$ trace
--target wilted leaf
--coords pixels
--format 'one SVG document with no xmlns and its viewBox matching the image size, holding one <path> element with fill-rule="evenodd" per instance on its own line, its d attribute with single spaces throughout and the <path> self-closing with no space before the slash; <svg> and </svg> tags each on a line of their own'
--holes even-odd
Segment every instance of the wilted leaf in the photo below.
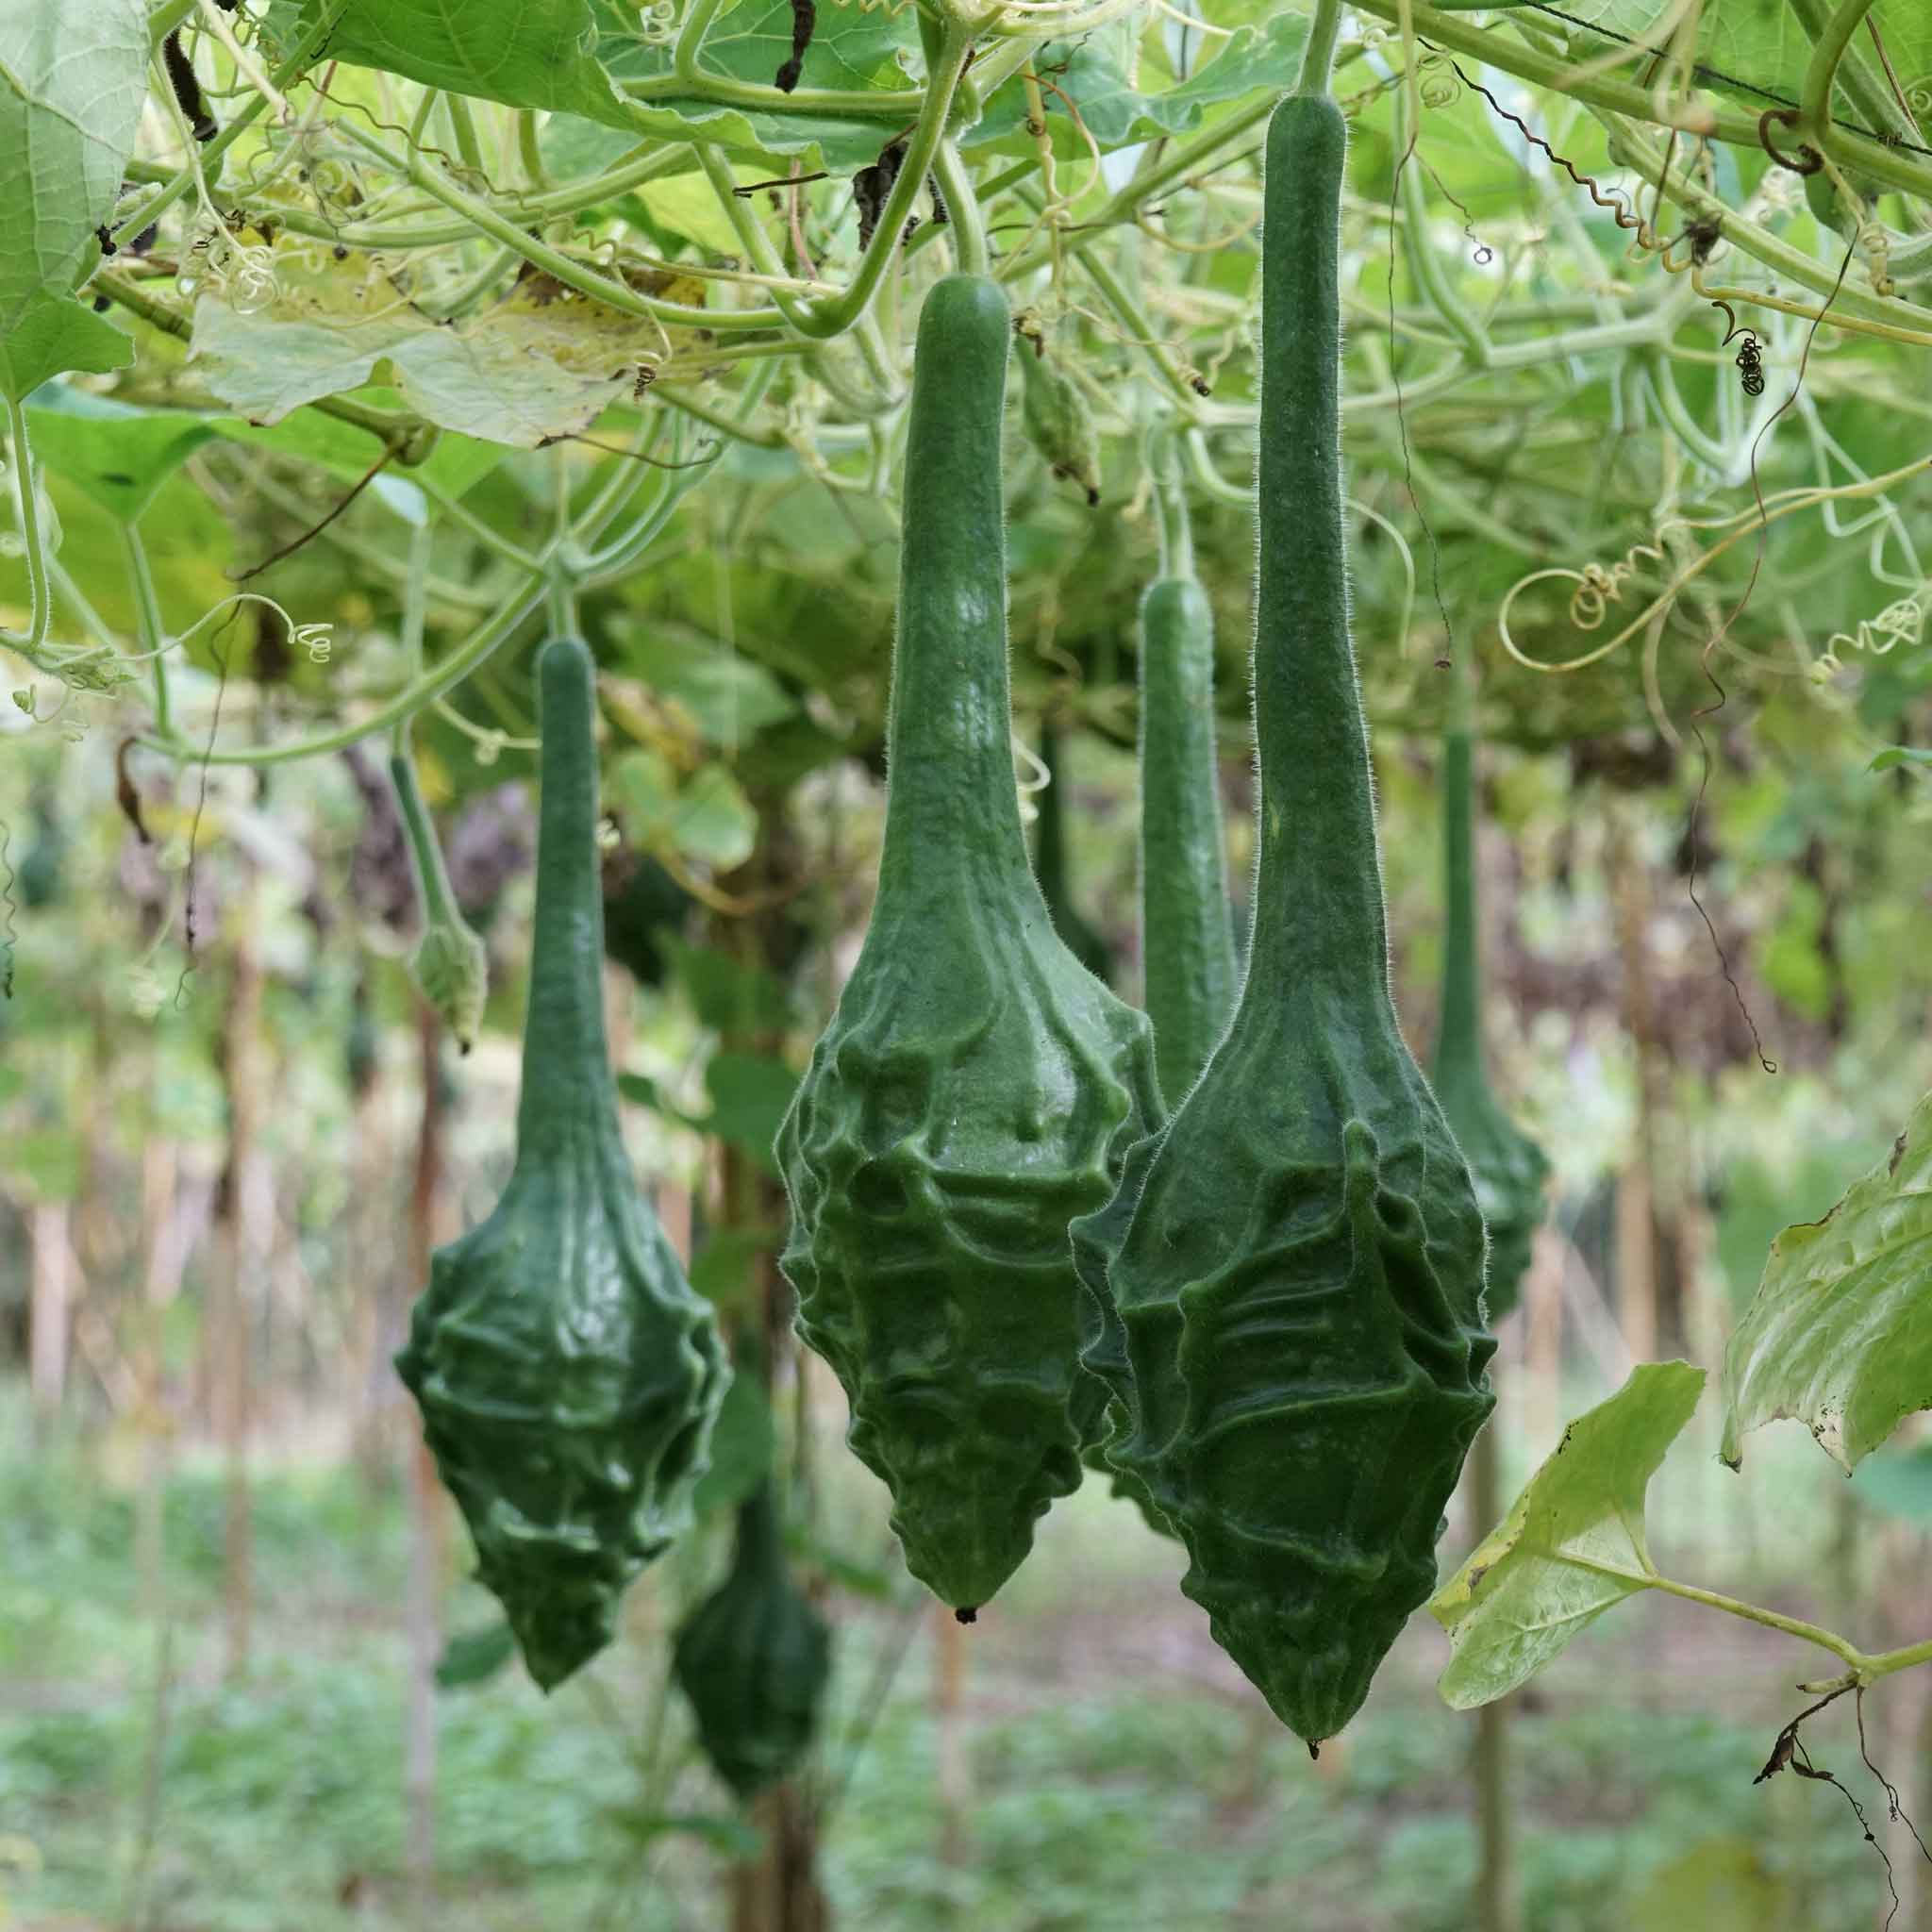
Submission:
<svg viewBox="0 0 1932 1932">
<path fill-rule="evenodd" d="M 1454 1654 L 1438 1685 L 1444 1701 L 1456 1708 L 1473 1708 L 1505 1694 L 1547 1664 L 1602 1610 L 1649 1587 L 1652 1569 L 1645 1542 L 1644 1509 L 1647 1484 L 1693 1412 L 1705 1380 L 1704 1371 L 1682 1361 L 1639 1365 L 1619 1392 L 1568 1424 L 1556 1450 L 1535 1473 L 1506 1518 L 1431 1600 L 1429 1609 L 1450 1635 Z"/>
<path fill-rule="evenodd" d="M 1824 1449 L 1848 1471 L 1888 1438 L 1905 1416 L 1932 1406 L 1932 1096 L 1921 1102 L 1889 1157 L 1857 1181 L 1823 1221 L 1788 1227 L 1774 1242 L 1757 1295 L 1729 1338 L 1723 1376 L 1725 1412 L 1722 1457 L 1735 1468 L 1741 1458 L 1741 1436 L 1764 1423 L 1788 1416 L 1804 1422 Z"/>
</svg>

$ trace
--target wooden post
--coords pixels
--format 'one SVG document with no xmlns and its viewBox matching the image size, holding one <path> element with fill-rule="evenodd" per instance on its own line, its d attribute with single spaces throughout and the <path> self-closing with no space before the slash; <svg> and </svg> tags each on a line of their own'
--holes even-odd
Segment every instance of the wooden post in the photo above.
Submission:
<svg viewBox="0 0 1932 1932">
<path fill-rule="evenodd" d="M 435 1889 L 437 1742 L 434 1673 L 441 1647 L 441 1597 L 446 1557 L 446 1514 L 433 1459 L 418 1427 L 408 1434 L 407 1477 L 411 1532 L 406 1602 L 408 1679 L 404 1771 L 408 1817 L 407 1860 L 418 1923 L 428 1922 Z M 408 1263 L 414 1294 L 427 1286 L 431 1256 L 438 1240 L 438 1211 L 444 1159 L 441 1022 L 425 1005 L 417 1013 L 422 1099 L 408 1224 Z"/>
<path fill-rule="evenodd" d="M 30 1329 L 29 1351 L 31 1400 L 37 1419 L 52 1424 L 60 1409 L 64 1396 L 70 1345 L 73 1257 L 70 1236 L 70 1209 L 65 1201 L 38 1204 L 31 1211 L 32 1253 L 29 1315 Z"/>
<path fill-rule="evenodd" d="M 249 910 L 245 906 L 234 953 L 224 1040 L 223 1071 L 228 1108 L 228 1155 L 208 1310 L 216 1326 L 213 1354 L 216 1419 L 225 1462 L 225 1673 L 232 1680 L 248 1668 L 252 1638 L 252 1500 L 248 1455 L 252 1412 L 249 1277 L 260 1257 L 252 1238 L 256 1231 L 253 1173 L 262 1087 L 258 1067 L 262 986 Z"/>
</svg>

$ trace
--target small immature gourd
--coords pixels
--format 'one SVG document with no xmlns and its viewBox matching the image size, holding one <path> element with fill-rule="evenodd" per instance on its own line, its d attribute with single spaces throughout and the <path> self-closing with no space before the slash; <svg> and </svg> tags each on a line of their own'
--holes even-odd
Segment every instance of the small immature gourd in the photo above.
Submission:
<svg viewBox="0 0 1932 1932">
<path fill-rule="evenodd" d="M 695 1714 L 700 1743 L 711 1766 L 741 1799 L 794 1771 L 811 1746 L 830 1670 L 830 1633 L 825 1622 L 792 1584 L 786 1562 L 773 1484 L 767 1477 L 739 1511 L 733 1566 L 725 1580 L 678 1631 L 674 1651 L 673 1674 Z"/>
<path fill-rule="evenodd" d="M 482 1020 L 488 993 L 488 960 L 484 941 L 464 918 L 456 902 L 435 831 L 421 791 L 413 758 L 400 752 L 391 759 L 391 774 L 413 859 L 423 916 L 423 930 L 408 961 L 409 971 L 426 1003 L 450 1029 L 461 1052 L 468 1055 Z"/>
<path fill-rule="evenodd" d="M 1545 1214 L 1549 1163 L 1541 1148 L 1504 1113 L 1488 1084 L 1482 1036 L 1480 940 L 1475 876 L 1474 740 L 1465 688 L 1444 741 L 1443 787 L 1446 899 L 1441 1014 L 1431 1084 L 1468 1165 L 1490 1240 L 1485 1307 L 1492 1324 L 1515 1308 L 1530 1260 L 1533 1239 Z"/>
<path fill-rule="evenodd" d="M 1326 96 L 1291 95 L 1274 110 L 1267 139 L 1263 256 L 1258 595 L 1254 672 L 1260 790 L 1256 908 L 1248 968 L 1232 1024 L 1164 1132 L 1135 1148 L 1114 1204 L 1074 1232 L 1086 1280 L 1097 1287 L 1102 1333 L 1084 1355 L 1126 1410 L 1127 1430 L 1108 1444 L 1110 1460 L 1143 1482 L 1191 1557 L 1183 1589 L 1208 1610 L 1213 1633 L 1288 1724 L 1312 1744 L 1335 1733 L 1359 1707 L 1380 1657 L 1434 1584 L 1434 1541 L 1468 1445 L 1492 1405 L 1482 1372 L 1494 1345 L 1480 1325 L 1484 1233 L 1466 1166 L 1398 1027 L 1392 1005 L 1367 741 L 1349 634 L 1340 454 L 1339 211 L 1346 123 Z"/>
<path fill-rule="evenodd" d="M 708 1304 L 695 1295 L 633 1175 L 622 1138 L 603 1021 L 592 658 L 580 641 L 546 644 L 538 664 L 542 737 L 536 918 L 513 1172 L 491 1217 L 433 1257 L 430 1285 L 415 1305 L 409 1340 L 395 1365 L 422 1408 L 426 1441 L 476 1543 L 479 1577 L 501 1600 L 533 1677 L 547 1690 L 609 1641 L 618 1597 L 639 1571 L 690 1524 L 691 1486 L 707 1465 L 710 1426 L 729 1376 Z"/>
<path fill-rule="evenodd" d="M 1011 317 L 996 282 L 952 275 L 929 291 L 918 330 L 903 508 L 902 589 L 890 718 L 887 817 L 877 896 L 862 951 L 781 1128 L 776 1149 L 792 1212 L 782 1267 L 799 1293 L 798 1332 L 834 1368 L 852 1404 L 851 1447 L 891 1489 L 894 1524 L 910 1571 L 964 1617 L 991 1597 L 1029 1551 L 1036 1518 L 1079 1482 L 1081 1448 L 1098 1430 L 1104 1392 L 1080 1371 L 1068 1224 L 1109 1198 L 1124 1151 L 1159 1115 L 1148 1024 L 1079 965 L 1055 932 L 1024 849 L 1014 774 L 1008 662 L 1000 433 Z"/>
</svg>

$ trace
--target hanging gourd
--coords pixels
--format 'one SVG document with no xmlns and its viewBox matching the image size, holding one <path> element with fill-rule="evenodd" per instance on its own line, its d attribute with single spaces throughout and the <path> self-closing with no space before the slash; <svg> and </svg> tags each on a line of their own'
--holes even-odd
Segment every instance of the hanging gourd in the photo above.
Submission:
<svg viewBox="0 0 1932 1932">
<path fill-rule="evenodd" d="M 1475 869 L 1474 743 L 1467 685 L 1459 683 L 1451 725 L 1444 738 L 1443 788 L 1446 905 L 1441 1021 L 1432 1077 L 1435 1093 L 1471 1171 L 1490 1240 L 1485 1307 L 1491 1324 L 1510 1312 L 1519 1301 L 1535 1234 L 1544 1216 L 1549 1164 L 1541 1148 L 1513 1124 L 1498 1104 L 1487 1080 L 1481 1022 L 1481 958 Z"/>
<path fill-rule="evenodd" d="M 1215 735 L 1214 636 L 1211 606 L 1192 573 L 1185 503 L 1167 451 L 1157 466 L 1167 554 L 1162 575 L 1147 588 L 1141 606 L 1140 717 L 1141 932 L 1146 1009 L 1154 1027 L 1158 1070 L 1163 1093 L 1177 1100 L 1191 1089 L 1230 1020 L 1239 974 L 1230 915 Z"/>
<path fill-rule="evenodd" d="M 1078 961 L 1105 983 L 1108 979 L 1110 963 L 1107 942 L 1080 913 L 1073 900 L 1068 874 L 1065 826 L 1065 784 L 1061 741 L 1058 727 L 1047 718 L 1041 725 L 1039 758 L 1046 781 L 1034 795 L 1037 817 L 1035 831 L 1035 874 L 1056 931 Z"/>
<path fill-rule="evenodd" d="M 700 1746 L 720 1776 L 741 1800 L 795 1770 L 811 1747 L 830 1671 L 830 1632 L 824 1619 L 797 1590 L 789 1575 L 772 1480 L 768 1476 L 739 1510 L 732 1569 L 720 1588 L 699 1607 L 675 1636 L 673 1672 L 696 1718 Z"/>
<path fill-rule="evenodd" d="M 534 1679 L 550 1690 L 610 1641 L 617 1600 L 639 1571 L 690 1524 L 691 1487 L 708 1463 L 709 1428 L 729 1376 L 708 1304 L 692 1292 L 648 1202 L 639 1193 L 622 1137 L 603 1022 L 593 663 L 583 642 L 569 638 L 546 644 L 538 660 L 541 749 L 536 920 L 513 1174 L 491 1217 L 433 1257 L 430 1285 L 415 1305 L 409 1341 L 395 1364 L 423 1411 L 425 1440 L 476 1543 L 479 1578 L 500 1598 Z"/>
<path fill-rule="evenodd" d="M 1360 1705 L 1379 1660 L 1435 1580 L 1434 1545 L 1468 1445 L 1492 1405 L 1482 1372 L 1494 1345 L 1480 1324 L 1485 1237 L 1468 1172 L 1393 1014 L 1367 739 L 1349 634 L 1340 446 L 1339 207 L 1347 134 L 1341 111 L 1324 95 L 1293 95 L 1274 111 L 1266 149 L 1255 699 L 1260 785 L 1257 892 L 1250 960 L 1233 1023 L 1163 1134 L 1135 1148 L 1114 1203 L 1074 1233 L 1104 1330 L 1084 1357 L 1126 1409 L 1127 1430 L 1108 1442 L 1111 1461 L 1142 1481 L 1191 1558 L 1183 1589 L 1208 1610 L 1213 1633 L 1290 1726 L 1313 1744 L 1338 1731 Z"/>
<path fill-rule="evenodd" d="M 1056 933 L 1026 856 L 1014 775 L 1008 660 L 1000 430 L 1011 321 L 1004 292 L 989 278 L 952 275 L 927 294 L 917 339 L 903 508 L 902 590 L 890 717 L 886 827 L 877 894 L 861 954 L 781 1127 L 776 1148 L 792 1211 L 782 1267 L 799 1293 L 798 1332 L 835 1370 L 852 1404 L 851 1447 L 891 1489 L 894 1524 L 909 1570 L 967 1621 L 1026 1557 L 1038 1516 L 1079 1482 L 1081 1448 L 1098 1430 L 1104 1393 L 1078 1367 L 1078 1291 L 1069 1254 L 1068 1224 L 1109 1198 L 1125 1148 L 1147 1132 L 1160 1111 L 1148 1024 L 1079 965 Z"/>
</svg>

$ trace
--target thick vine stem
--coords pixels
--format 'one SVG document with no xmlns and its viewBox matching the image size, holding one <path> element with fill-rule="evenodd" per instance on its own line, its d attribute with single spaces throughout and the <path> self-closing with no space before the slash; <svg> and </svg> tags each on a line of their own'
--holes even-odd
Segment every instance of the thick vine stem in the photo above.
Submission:
<svg viewBox="0 0 1932 1932">
<path fill-rule="evenodd" d="M 987 275 L 990 266 L 984 219 L 969 177 L 952 140 L 943 138 L 937 148 L 934 173 L 946 206 L 949 225 L 952 228 L 956 269 L 962 274 Z"/>
<path fill-rule="evenodd" d="M 1842 90 L 1870 126 L 1881 135 L 1917 141 L 1918 129 L 1906 109 L 1851 43 L 1854 34 L 1873 1 L 1832 8 L 1829 0 L 1790 0 L 1791 9 L 1815 45 L 1801 91 L 1800 122 L 1815 137 L 1830 127 L 1830 99 L 1834 83 Z M 1821 54 L 1835 42 L 1835 51 L 1824 56 L 1830 72 L 1819 74 Z M 1813 80 L 1818 86 L 1815 115 L 1813 109 Z"/>
<path fill-rule="evenodd" d="M 1341 0 L 1316 0 L 1295 88 L 1298 93 L 1327 93 L 1336 48 L 1340 34 L 1342 8 Z"/>
<path fill-rule="evenodd" d="M 46 643 L 51 625 L 52 603 L 43 540 L 39 520 L 31 447 L 24 402 L 9 395 L 7 399 L 9 456 L 13 469 L 17 509 L 29 587 L 29 629 L 24 636 L 0 627 L 0 644 L 33 658 Z"/>
</svg>

